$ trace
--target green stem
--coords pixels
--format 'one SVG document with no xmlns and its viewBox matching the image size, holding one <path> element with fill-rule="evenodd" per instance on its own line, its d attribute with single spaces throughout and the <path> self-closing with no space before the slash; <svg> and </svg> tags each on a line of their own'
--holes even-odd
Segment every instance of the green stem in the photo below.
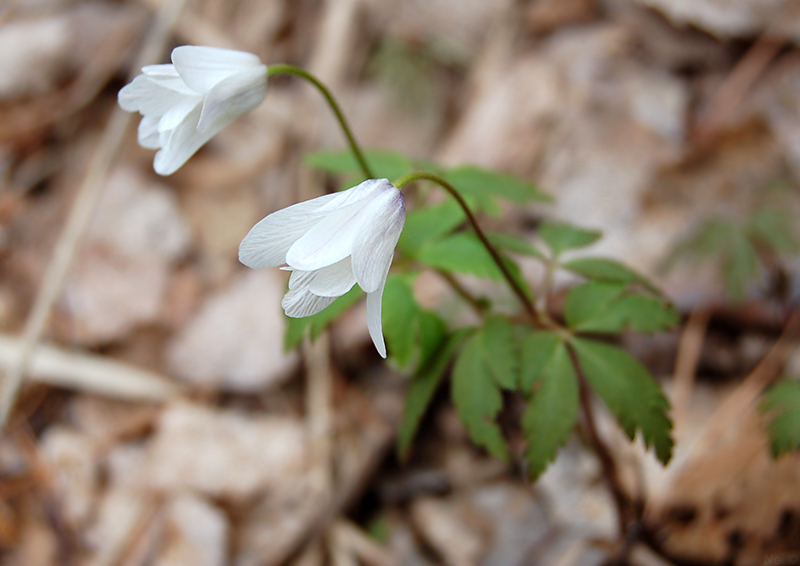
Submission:
<svg viewBox="0 0 800 566">
<path fill-rule="evenodd" d="M 327 87 L 311 74 L 301 68 L 292 65 L 284 64 L 268 65 L 268 76 L 271 77 L 280 74 L 285 74 L 297 76 L 304 79 L 316 87 L 322 94 L 335 115 L 348 141 L 350 148 L 356 159 L 365 177 L 369 179 L 376 178 L 368 164 L 349 126 L 339 105 Z"/>
<path fill-rule="evenodd" d="M 393 183 L 398 189 L 409 183 L 420 180 L 427 180 L 435 183 L 443 188 L 456 200 L 463 210 L 478 237 L 500 270 L 510 287 L 532 319 L 538 322 L 540 318 L 533 304 L 510 272 L 496 248 L 491 244 L 468 205 L 456 188 L 440 176 L 425 172 L 415 172 L 404 176 L 398 179 Z"/>
</svg>

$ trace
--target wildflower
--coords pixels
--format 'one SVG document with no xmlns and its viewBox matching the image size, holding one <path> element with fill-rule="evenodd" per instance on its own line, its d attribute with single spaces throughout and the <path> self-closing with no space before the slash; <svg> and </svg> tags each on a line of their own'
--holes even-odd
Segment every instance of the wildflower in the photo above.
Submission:
<svg viewBox="0 0 800 566">
<path fill-rule="evenodd" d="M 268 215 L 252 228 L 239 246 L 239 260 L 250 268 L 265 268 L 287 264 L 282 269 L 290 271 L 289 290 L 281 303 L 286 315 L 295 318 L 310 316 L 323 310 L 357 283 L 367 293 L 366 308 L 369 333 L 380 355 L 386 357 L 381 318 L 382 295 L 396 245 L 405 221 L 405 205 L 401 192 L 385 179 L 371 179 L 345 191 L 302 202 Z"/>
<path fill-rule="evenodd" d="M 253 54 L 231 50 L 208 47 L 182 46 L 173 50 L 171 57 L 173 64 L 143 66 L 142 73 L 118 93 L 120 107 L 129 112 L 139 111 L 143 116 L 138 132 L 139 144 L 150 149 L 159 149 L 154 161 L 155 171 L 162 175 L 173 174 L 208 140 L 239 116 L 259 105 L 265 97 L 267 86 L 267 67 Z"/>
</svg>

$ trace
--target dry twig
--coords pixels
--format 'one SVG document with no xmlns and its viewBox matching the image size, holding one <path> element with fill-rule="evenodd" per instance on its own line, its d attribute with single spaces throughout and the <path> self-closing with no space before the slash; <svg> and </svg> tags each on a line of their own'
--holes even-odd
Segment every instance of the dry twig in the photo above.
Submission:
<svg viewBox="0 0 800 566">
<path fill-rule="evenodd" d="M 5 426 L 37 344 L 41 337 L 53 305 L 58 297 L 70 266 L 99 201 L 109 169 L 131 120 L 131 115 L 118 108 L 113 113 L 87 171 L 65 227 L 59 240 L 32 309 L 26 321 L 21 348 L 18 356 L 6 375 L 0 395 L 0 430 Z M 171 29 L 186 0 L 167 0 L 161 6 L 149 37 L 143 46 L 134 68 L 138 73 L 138 68 L 157 59 L 166 46 Z"/>
</svg>

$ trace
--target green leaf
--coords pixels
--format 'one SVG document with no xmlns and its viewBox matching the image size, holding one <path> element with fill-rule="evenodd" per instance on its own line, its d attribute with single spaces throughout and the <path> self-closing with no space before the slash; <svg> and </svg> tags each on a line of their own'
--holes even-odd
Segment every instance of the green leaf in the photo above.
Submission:
<svg viewBox="0 0 800 566">
<path fill-rule="evenodd" d="M 427 311 L 420 311 L 419 334 L 420 350 L 418 362 L 418 367 L 424 367 L 433 357 L 438 352 L 447 336 L 447 328 L 443 320 L 437 314 Z"/>
<path fill-rule="evenodd" d="M 542 192 L 532 184 L 510 175 L 480 168 L 473 165 L 466 165 L 452 169 L 445 173 L 444 177 L 464 195 L 479 198 L 488 195 L 505 199 L 517 203 L 522 204 L 532 201 L 551 202 L 553 198 Z"/>
<path fill-rule="evenodd" d="M 519 371 L 519 353 L 517 345 L 514 326 L 506 316 L 494 316 L 489 318 L 479 333 L 484 354 L 484 360 L 489 370 L 496 383 L 505 389 L 512 390 L 517 387 Z"/>
<path fill-rule="evenodd" d="M 559 341 L 551 352 L 548 361 L 541 369 L 538 389 L 523 416 L 522 425 L 528 443 L 525 454 L 528 464 L 528 473 L 532 480 L 538 478 L 550 462 L 554 460 L 559 449 L 568 441 L 577 416 L 579 404 L 579 389 L 577 376 L 565 344 Z"/>
<path fill-rule="evenodd" d="M 402 459 L 406 457 L 412 441 L 419 427 L 420 422 L 426 411 L 444 375 L 448 365 L 454 353 L 468 335 L 469 331 L 464 330 L 454 333 L 413 379 L 406 400 L 404 414 L 398 432 L 398 453 Z"/>
<path fill-rule="evenodd" d="M 754 236 L 768 245 L 774 252 L 792 254 L 800 251 L 800 244 L 793 228 L 793 218 L 789 212 L 772 208 L 762 208 L 753 215 L 750 220 L 750 229 Z"/>
<path fill-rule="evenodd" d="M 751 242 L 741 230 L 736 230 L 731 232 L 727 250 L 722 267 L 723 279 L 727 293 L 735 300 L 740 300 L 744 297 L 747 286 L 757 275 L 759 271 L 759 261 L 758 254 Z"/>
<path fill-rule="evenodd" d="M 372 150 L 364 152 L 364 157 L 371 168 L 376 178 L 386 178 L 392 181 L 412 171 L 414 167 L 410 159 L 401 153 L 386 151 Z M 339 151 L 320 151 L 307 154 L 304 160 L 307 165 L 334 174 L 362 174 L 361 168 L 350 150 L 341 150 Z"/>
<path fill-rule="evenodd" d="M 546 259 L 545 255 L 526 240 L 513 235 L 501 232 L 493 232 L 487 234 L 489 241 L 495 246 L 503 250 L 524 255 L 532 256 L 543 260 Z"/>
<path fill-rule="evenodd" d="M 672 425 L 668 416 L 669 402 L 662 393 L 660 387 L 645 367 L 623 350 L 614 346 L 587 339 L 575 337 L 570 342 L 577 356 L 580 366 L 591 386 L 617 418 L 628 437 L 633 441 L 637 431 L 641 431 L 646 447 L 654 446 L 656 455 L 663 465 L 668 463 L 672 455 L 673 443 L 671 432 Z"/>
<path fill-rule="evenodd" d="M 508 461 L 509 453 L 499 427 L 494 421 L 502 406 L 502 398 L 500 390 L 484 361 L 484 351 L 480 344 L 480 335 L 474 335 L 466 342 L 458 355 L 452 374 L 452 397 L 457 413 L 475 443 L 486 448 L 492 455 Z"/>
<path fill-rule="evenodd" d="M 461 224 L 466 220 L 464 212 L 454 200 L 448 200 L 443 203 L 414 210 L 407 215 L 406 221 L 397 246 L 402 252 L 410 257 L 416 257 L 424 245 L 435 240 L 448 233 Z"/>
<path fill-rule="evenodd" d="M 471 232 L 461 232 L 436 241 L 430 242 L 421 249 L 417 258 L 420 262 L 429 266 L 449 272 L 459 273 L 489 278 L 499 282 L 504 279 L 502 273 L 479 239 Z"/>
<path fill-rule="evenodd" d="M 564 251 L 571 249 L 586 247 L 594 243 L 601 238 L 602 233 L 597 231 L 582 229 L 566 223 L 554 222 L 543 222 L 540 227 L 539 234 L 550 249 L 554 257 L 559 255 Z"/>
<path fill-rule="evenodd" d="M 413 358 L 416 348 L 421 312 L 414 296 L 410 277 L 392 274 L 387 280 L 384 290 L 382 304 L 383 331 L 392 357 L 401 368 L 409 365 Z"/>
<path fill-rule="evenodd" d="M 288 350 L 298 346 L 308 331 L 312 340 L 316 339 L 323 330 L 332 323 L 351 306 L 360 299 L 363 294 L 358 286 L 354 286 L 349 292 L 335 300 L 332 304 L 322 311 L 312 316 L 303 318 L 287 318 L 287 326 L 284 338 L 284 348 Z"/>
<path fill-rule="evenodd" d="M 639 284 L 655 294 L 661 294 L 661 291 L 651 282 L 643 276 L 620 263 L 614 260 L 603 258 L 578 258 L 561 264 L 562 268 L 587 278 L 595 280 L 630 284 L 635 283 Z"/>
<path fill-rule="evenodd" d="M 742 299 L 748 286 L 759 273 L 759 257 L 747 230 L 737 223 L 720 219 L 709 219 L 676 246 L 664 263 L 665 269 L 670 269 L 681 259 L 697 259 L 710 258 L 720 263 L 721 276 L 727 295 L 734 301 Z"/>
<path fill-rule="evenodd" d="M 769 420 L 768 432 L 770 439 L 770 447 L 772 455 L 776 458 L 791 451 L 800 449 L 800 381 L 784 380 L 773 386 L 764 394 L 761 405 L 761 409 L 766 415 Z"/>
<path fill-rule="evenodd" d="M 602 332 L 617 333 L 629 328 L 639 332 L 647 333 L 664 330 L 674 327 L 679 321 L 679 316 L 674 307 L 658 298 L 652 296 L 639 294 L 622 294 L 626 285 L 619 283 L 611 283 L 592 281 L 569 290 L 565 304 L 565 318 L 569 327 L 575 330 L 586 332 Z"/>
<path fill-rule="evenodd" d="M 564 313 L 566 323 L 570 328 L 596 331 L 605 330 L 605 326 L 609 305 L 623 294 L 626 284 L 591 281 L 570 289 L 565 302 Z"/>
<path fill-rule="evenodd" d="M 636 332 L 652 333 L 673 328 L 678 324 L 680 319 L 678 311 L 671 305 L 651 296 L 636 294 L 630 294 L 622 297 L 611 305 L 609 310 L 618 321 L 617 330 L 612 329 L 611 332 L 617 332 L 629 327 Z"/>
<path fill-rule="evenodd" d="M 530 392 L 542 377 L 545 369 L 551 362 L 559 346 L 563 341 L 560 336 L 550 331 L 537 330 L 526 336 L 521 342 L 521 359 L 520 380 L 523 393 Z"/>
</svg>

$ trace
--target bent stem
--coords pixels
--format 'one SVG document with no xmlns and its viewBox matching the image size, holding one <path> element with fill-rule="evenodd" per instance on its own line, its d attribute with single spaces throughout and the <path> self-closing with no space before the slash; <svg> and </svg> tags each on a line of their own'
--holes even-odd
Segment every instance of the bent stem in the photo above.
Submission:
<svg viewBox="0 0 800 566">
<path fill-rule="evenodd" d="M 270 77 L 281 74 L 285 74 L 297 76 L 304 79 L 316 87 L 322 94 L 335 115 L 346 137 L 351 150 L 359 164 L 359 165 L 366 179 L 376 178 L 369 166 L 357 142 L 339 105 L 327 87 L 311 74 L 301 68 L 292 65 L 284 64 L 268 65 L 268 76 Z"/>
<path fill-rule="evenodd" d="M 514 293 L 520 301 L 527 312 L 534 321 L 541 322 L 538 314 L 533 304 L 511 273 L 497 250 L 488 239 L 468 205 L 456 188 L 440 176 L 425 172 L 416 172 L 404 176 L 398 179 L 393 183 L 397 188 L 401 188 L 405 185 L 418 180 L 426 180 L 436 183 L 447 191 L 458 203 L 463 210 L 479 239 L 494 261 Z"/>
</svg>

